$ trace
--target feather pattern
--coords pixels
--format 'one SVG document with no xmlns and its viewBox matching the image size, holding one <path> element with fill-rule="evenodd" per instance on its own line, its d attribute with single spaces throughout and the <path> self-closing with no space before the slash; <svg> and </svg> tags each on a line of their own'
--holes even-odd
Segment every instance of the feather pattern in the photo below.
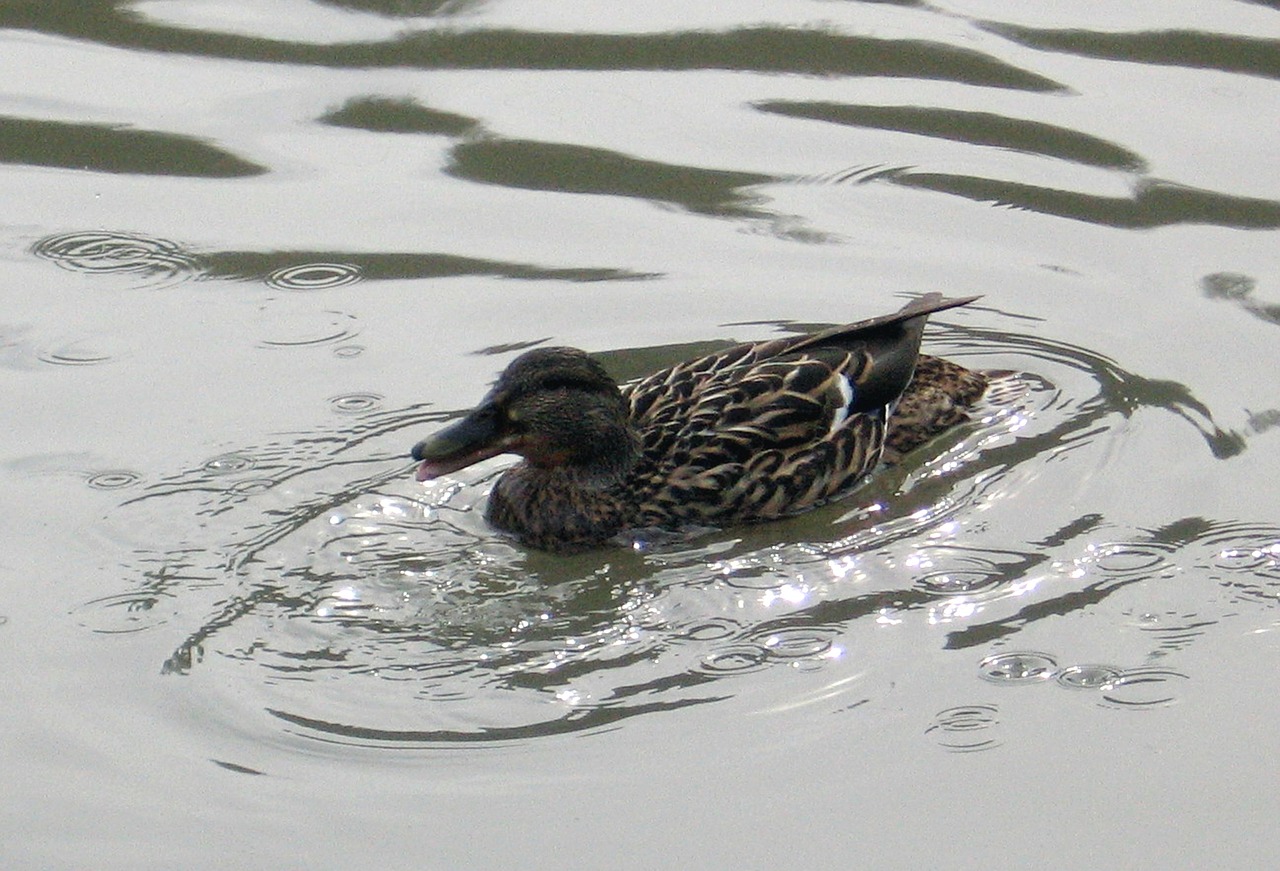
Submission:
<svg viewBox="0 0 1280 871">
<path fill-rule="evenodd" d="M 415 447 L 420 480 L 437 476 L 501 452 L 518 453 L 525 459 L 502 475 L 489 498 L 488 520 L 530 546 L 561 552 L 599 546 L 629 528 L 716 526 L 773 519 L 803 511 L 844 494 L 882 461 L 890 461 L 967 418 L 966 411 L 985 391 L 986 376 L 943 359 L 918 354 L 927 315 L 972 301 L 929 294 L 894 313 L 818 333 L 738 346 L 665 369 L 620 389 L 586 353 L 568 348 L 538 348 L 514 360 L 476 411 Z"/>
</svg>

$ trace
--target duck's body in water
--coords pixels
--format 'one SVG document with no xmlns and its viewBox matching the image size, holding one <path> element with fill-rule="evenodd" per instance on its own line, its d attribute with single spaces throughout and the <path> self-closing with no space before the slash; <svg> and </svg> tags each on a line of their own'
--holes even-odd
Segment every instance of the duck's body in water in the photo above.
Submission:
<svg viewBox="0 0 1280 871">
<path fill-rule="evenodd" d="M 720 526 L 772 519 L 804 511 L 844 494 L 882 461 L 889 462 L 967 418 L 967 410 L 987 391 L 988 375 L 918 351 L 928 314 L 973 302 L 930 293 L 893 314 L 812 334 L 744 345 L 674 366 L 621 388 L 592 357 L 574 348 L 541 348 L 524 353 L 508 366 L 487 396 L 470 414 L 414 447 L 418 480 L 428 480 L 502 453 L 519 454 L 524 460 L 502 474 L 490 495 L 486 519 L 530 547 L 565 552 L 602 545 L 629 529 Z"/>
</svg>

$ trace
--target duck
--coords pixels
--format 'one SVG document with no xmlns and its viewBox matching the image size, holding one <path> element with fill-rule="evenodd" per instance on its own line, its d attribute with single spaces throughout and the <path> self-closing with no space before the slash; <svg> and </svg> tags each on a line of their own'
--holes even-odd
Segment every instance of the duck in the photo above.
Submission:
<svg viewBox="0 0 1280 871">
<path fill-rule="evenodd" d="M 978 297 L 949 298 L 934 292 L 912 300 L 896 312 L 816 332 L 740 345 L 678 364 L 622 386 L 588 353 L 572 347 L 539 347 L 512 360 L 474 410 L 413 446 L 417 481 L 431 481 L 500 454 L 516 454 L 521 460 L 503 472 L 491 489 L 485 515 L 489 524 L 529 548 L 567 554 L 635 540 L 635 531 L 718 528 L 777 519 L 803 512 L 844 496 L 881 464 L 894 465 L 907 453 L 964 421 L 989 384 L 993 375 L 919 352 L 928 316 L 974 302 Z"/>
</svg>

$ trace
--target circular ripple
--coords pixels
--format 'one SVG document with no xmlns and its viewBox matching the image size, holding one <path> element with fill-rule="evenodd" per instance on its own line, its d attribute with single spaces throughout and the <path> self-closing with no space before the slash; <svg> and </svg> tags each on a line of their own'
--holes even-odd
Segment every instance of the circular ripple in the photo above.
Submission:
<svg viewBox="0 0 1280 871">
<path fill-rule="evenodd" d="M 997 586 L 1010 575 L 1010 566 L 1025 563 L 1026 555 L 1009 552 L 945 546 L 920 548 L 908 558 L 907 565 L 917 572 L 916 586 L 930 595 L 945 597 L 977 593 Z"/>
<path fill-rule="evenodd" d="M 741 627 L 731 621 L 719 618 L 714 618 L 690 627 L 683 632 L 680 637 L 695 641 L 716 641 L 735 636 L 740 631 Z"/>
<path fill-rule="evenodd" d="M 330 407 L 336 412 L 343 414 L 359 414 L 378 407 L 384 398 L 381 394 L 374 393 L 351 393 L 333 397 L 328 400 Z"/>
<path fill-rule="evenodd" d="M 168 618 L 157 613 L 155 608 L 165 596 L 156 593 L 139 591 L 100 598 L 85 603 L 75 610 L 81 617 L 82 625 L 94 632 L 105 634 L 119 634 L 143 631 L 165 623 Z"/>
<path fill-rule="evenodd" d="M 335 311 L 325 311 L 312 313 L 300 313 L 275 319 L 271 334 L 260 340 L 259 346 L 269 348 L 282 348 L 305 347 L 343 342 L 357 335 L 360 331 L 355 327 L 357 320 L 353 315 Z"/>
<path fill-rule="evenodd" d="M 767 649 L 757 644 L 742 643 L 728 646 L 713 651 L 702 657 L 697 670 L 707 674 L 718 675 L 739 674 L 758 670 L 766 666 L 770 655 Z"/>
<path fill-rule="evenodd" d="M 62 366 L 91 366 L 111 362 L 124 355 L 120 352 L 113 352 L 87 341 L 73 341 L 36 353 L 37 359 L 45 363 Z"/>
<path fill-rule="evenodd" d="M 1041 682 L 1053 677 L 1057 670 L 1057 662 L 1047 654 L 1036 652 L 1009 652 L 991 655 L 985 658 L 980 663 L 981 676 L 985 679 L 997 683 L 1012 684 Z"/>
<path fill-rule="evenodd" d="M 1203 544 L 1213 550 L 1198 563 L 1211 572 L 1215 580 L 1224 584 L 1238 600 L 1274 604 L 1280 600 L 1280 530 L 1274 527 L 1232 524 L 1219 529 L 1204 539 Z"/>
<path fill-rule="evenodd" d="M 999 727 L 998 708 L 993 705 L 967 705 L 942 710 L 935 718 L 935 722 L 924 731 L 946 749 L 957 752 L 974 752 L 992 748 L 999 745 L 1000 741 L 993 731 Z"/>
<path fill-rule="evenodd" d="M 73 271 L 95 273 L 119 273 L 139 275 L 164 281 L 188 277 L 196 268 L 195 258 L 175 243 L 164 239 L 133 234 L 105 231 L 89 231 L 52 235 L 41 240 L 32 247 L 33 254 Z"/>
<path fill-rule="evenodd" d="M 917 579 L 917 583 L 925 592 L 939 596 L 953 596 L 977 592 L 997 585 L 1001 581 L 998 572 L 975 569 L 957 569 L 931 572 Z"/>
<path fill-rule="evenodd" d="M 755 633 L 749 638 L 749 642 L 766 650 L 771 658 L 788 660 L 807 659 L 821 657 L 833 650 L 836 630 L 832 628 L 823 626 L 814 627 L 797 626 L 768 630 Z"/>
<path fill-rule="evenodd" d="M 1056 679 L 1059 684 L 1067 688 L 1088 690 L 1103 689 L 1109 689 L 1120 678 L 1122 673 L 1120 669 L 1104 665 L 1076 665 L 1063 668 L 1057 675 Z"/>
<path fill-rule="evenodd" d="M 362 271 L 359 266 L 351 264 L 329 263 L 313 263 L 280 268 L 269 274 L 265 280 L 269 286 L 279 289 L 293 291 L 308 291 L 334 288 L 356 283 L 362 279 Z"/>
<path fill-rule="evenodd" d="M 228 475 L 247 471 L 256 467 L 256 460 L 249 455 L 238 453 L 227 453 L 209 459 L 202 466 L 203 470 L 214 475 Z"/>
<path fill-rule="evenodd" d="M 1093 564 L 1099 570 L 1116 577 L 1151 577 L 1171 567 L 1167 555 L 1171 548 L 1152 543 L 1132 543 L 1120 542 L 1097 546 Z"/>
<path fill-rule="evenodd" d="M 238 494 L 245 495 L 250 495 L 267 491 L 275 486 L 276 481 L 266 478 L 256 478 L 239 481 L 232 485 L 229 490 Z"/>
<path fill-rule="evenodd" d="M 789 578 L 786 574 L 773 565 L 750 564 L 725 567 L 720 573 L 725 583 L 736 588 L 754 590 L 772 590 L 784 585 Z"/>
<path fill-rule="evenodd" d="M 1177 684 L 1188 679 L 1187 675 L 1168 670 L 1146 668 L 1123 671 L 1106 689 L 1103 697 L 1108 703 L 1125 708 L 1142 709 L 1167 705 L 1175 701 Z"/>
<path fill-rule="evenodd" d="M 357 357 L 362 354 L 365 350 L 364 346 L 358 345 L 341 345 L 333 349 L 333 354 L 338 357 L 346 359 Z"/>
<path fill-rule="evenodd" d="M 118 490 L 133 486 L 142 480 L 142 474 L 128 470 L 108 470 L 91 474 L 85 482 L 92 488 L 102 490 Z"/>
<path fill-rule="evenodd" d="M 1280 541 L 1252 546 L 1231 547 L 1220 550 L 1210 558 L 1209 563 L 1214 568 L 1230 572 L 1238 572 L 1253 575 L 1261 573 L 1274 574 L 1280 566 Z"/>
</svg>

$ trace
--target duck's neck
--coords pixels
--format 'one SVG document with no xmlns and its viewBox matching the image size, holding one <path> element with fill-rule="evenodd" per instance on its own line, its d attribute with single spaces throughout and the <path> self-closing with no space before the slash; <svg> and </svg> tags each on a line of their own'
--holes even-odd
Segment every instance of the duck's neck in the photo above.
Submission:
<svg viewBox="0 0 1280 871">
<path fill-rule="evenodd" d="M 490 495 L 486 516 L 491 525 L 513 534 L 528 546 L 555 551 L 581 550 L 603 544 L 625 527 L 629 505 L 627 479 L 639 460 L 639 440 L 629 428 L 616 433 L 617 439 L 608 449 L 593 453 L 589 462 L 550 466 L 538 466 L 526 460 L 502 474 Z"/>
</svg>

